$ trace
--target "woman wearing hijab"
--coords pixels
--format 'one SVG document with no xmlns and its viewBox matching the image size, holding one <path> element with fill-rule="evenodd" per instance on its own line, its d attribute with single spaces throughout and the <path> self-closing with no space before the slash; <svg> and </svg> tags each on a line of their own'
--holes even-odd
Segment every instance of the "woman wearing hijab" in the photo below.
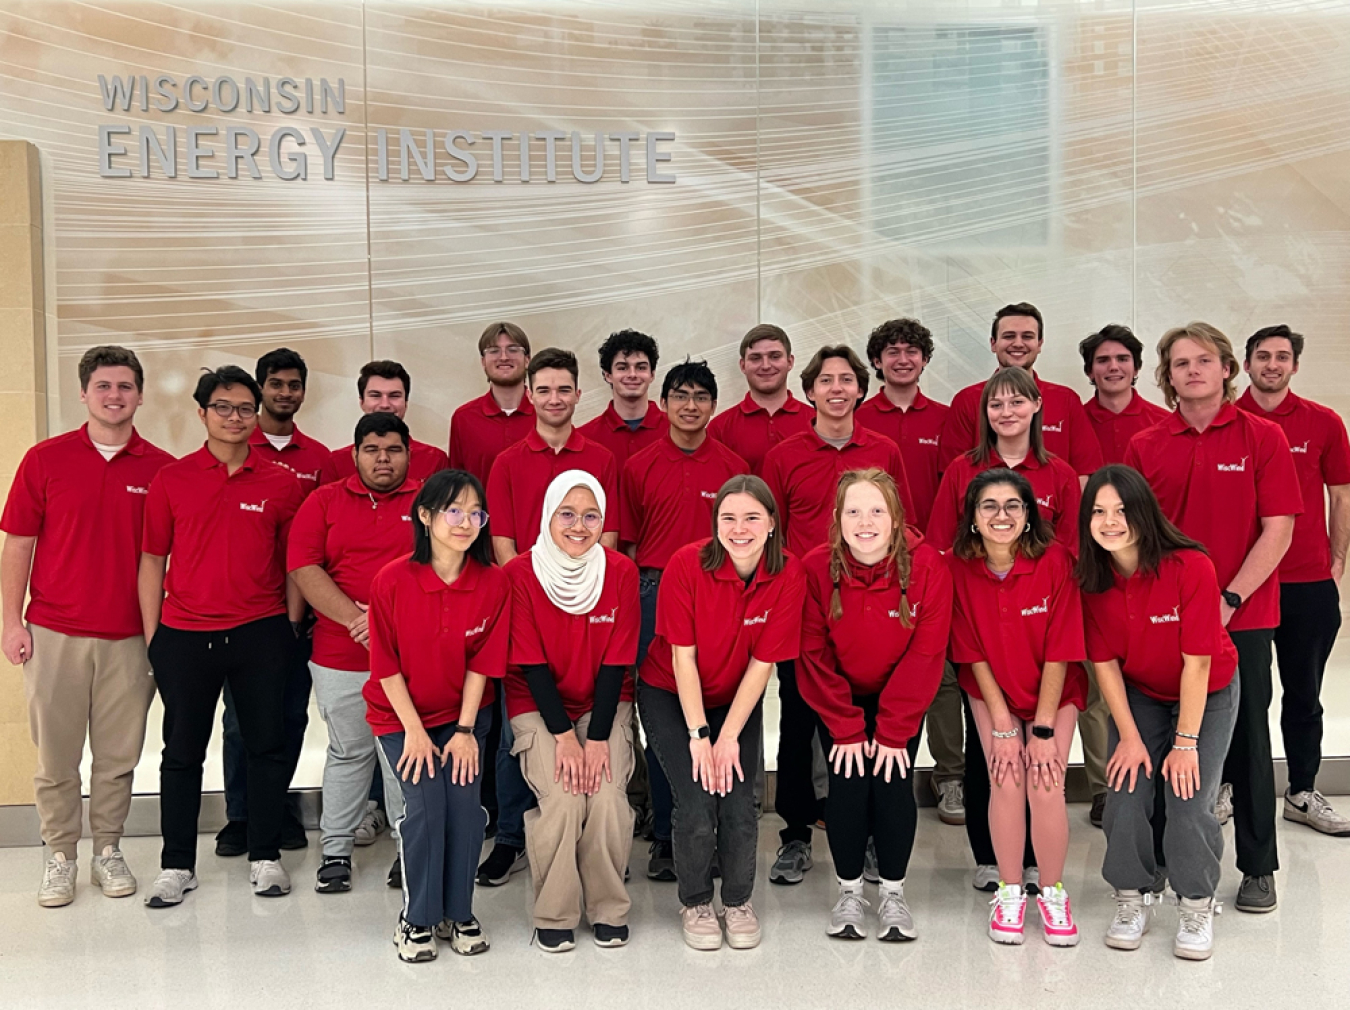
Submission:
<svg viewBox="0 0 1350 1010">
<path fill-rule="evenodd" d="M 626 671 L 636 660 L 640 615 L 637 568 L 629 558 L 600 544 L 608 500 L 598 480 L 585 471 L 568 470 L 554 479 L 546 491 L 537 543 L 504 567 L 512 590 L 513 619 L 506 701 L 522 773 L 538 800 L 538 807 L 525 814 L 526 844 L 533 881 L 535 940 L 547 952 L 572 950 L 583 905 L 597 945 L 611 948 L 628 943 L 630 901 L 624 881 L 633 836 L 633 813 L 625 792 L 633 769 L 632 723 L 633 685 Z"/>
</svg>

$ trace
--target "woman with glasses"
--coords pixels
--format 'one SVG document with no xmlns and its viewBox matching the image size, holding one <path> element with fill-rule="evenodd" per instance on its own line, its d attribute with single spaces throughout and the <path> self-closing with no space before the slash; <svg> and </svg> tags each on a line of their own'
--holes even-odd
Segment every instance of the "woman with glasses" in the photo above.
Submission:
<svg viewBox="0 0 1350 1010">
<path fill-rule="evenodd" d="M 487 817 L 480 803 L 479 755 L 490 725 L 491 681 L 505 676 L 510 618 L 510 591 L 506 575 L 492 565 L 485 494 L 477 478 L 461 470 L 446 470 L 429 477 L 412 504 L 413 552 L 383 568 L 372 581 L 368 617 L 371 676 L 364 690 L 370 724 L 400 781 L 406 814 L 398 824 L 404 905 L 394 937 L 400 959 L 414 963 L 437 957 L 436 937 L 449 941 L 452 951 L 466 956 L 486 951 L 490 943 L 472 911 L 475 873 L 484 838 Z"/>
<path fill-rule="evenodd" d="M 539 804 L 525 814 L 525 839 L 533 881 L 535 940 L 542 950 L 555 953 L 573 949 L 583 907 L 597 946 L 616 947 L 628 943 L 630 899 L 624 881 L 632 843 L 634 815 L 625 791 L 634 766 L 632 733 L 633 685 L 626 671 L 636 660 L 640 620 L 637 567 L 629 558 L 600 544 L 608 498 L 598 480 L 583 470 L 568 470 L 552 480 L 545 493 L 539 535 L 533 547 L 505 565 L 514 604 L 506 703 L 522 773 Z"/>
<path fill-rule="evenodd" d="M 966 490 L 963 515 L 950 558 L 955 596 L 951 648 L 961 687 L 967 693 L 992 785 L 988 811 L 989 827 L 1000 877 L 989 924 L 989 937 L 997 943 L 1022 944 L 1026 898 L 1021 882 L 1029 805 L 1031 840 L 1040 874 L 1038 907 L 1044 939 L 1052 946 L 1076 946 L 1078 934 L 1062 879 L 1069 834 L 1063 783 L 1077 714 L 1086 701 L 1082 607 L 1069 550 L 1053 540 L 1027 477 L 1002 467 L 978 474 Z"/>
</svg>

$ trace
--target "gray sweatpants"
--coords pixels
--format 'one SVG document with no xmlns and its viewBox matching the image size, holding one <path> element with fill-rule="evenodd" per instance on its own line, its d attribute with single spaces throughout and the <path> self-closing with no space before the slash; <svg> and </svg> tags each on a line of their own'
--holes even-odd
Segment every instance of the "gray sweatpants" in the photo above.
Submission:
<svg viewBox="0 0 1350 1010">
<path fill-rule="evenodd" d="M 1126 690 L 1131 712 L 1154 767 L 1153 780 L 1144 777 L 1142 768 L 1133 793 L 1128 791 L 1128 783 L 1118 791 L 1107 788 L 1103 827 L 1108 841 L 1102 874 L 1115 889 L 1150 890 L 1157 870 L 1152 822 L 1156 788 L 1164 791 L 1166 821 L 1162 843 L 1168 877 L 1175 892 L 1184 899 L 1212 898 L 1218 886 L 1224 836 L 1213 811 L 1237 714 L 1240 683 L 1236 675 L 1228 687 L 1208 695 L 1198 745 L 1200 789 L 1190 800 L 1181 800 L 1161 777 L 1162 763 L 1173 744 L 1179 704 L 1157 701 L 1127 683 Z M 1121 739 L 1113 718 L 1108 722 L 1108 755 L 1113 754 Z"/>
<path fill-rule="evenodd" d="M 385 804 L 389 822 L 396 825 L 403 812 L 403 797 L 398 781 L 377 745 L 375 737 L 366 719 L 367 706 L 361 691 L 371 674 L 327 668 L 310 662 L 317 707 L 327 726 L 329 740 L 323 776 L 323 805 L 320 825 L 323 856 L 352 856 L 355 833 L 366 811 L 373 770 L 378 762 L 384 782 Z"/>
</svg>

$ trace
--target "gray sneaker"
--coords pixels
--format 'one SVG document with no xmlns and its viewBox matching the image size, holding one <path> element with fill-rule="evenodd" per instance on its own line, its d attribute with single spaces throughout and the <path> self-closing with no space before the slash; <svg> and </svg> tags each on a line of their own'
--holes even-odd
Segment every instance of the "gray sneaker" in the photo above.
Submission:
<svg viewBox="0 0 1350 1010">
<path fill-rule="evenodd" d="M 940 821 L 950 825 L 965 825 L 966 818 L 963 783 L 959 780 L 948 780 L 940 783 L 935 788 L 938 795 L 938 803 L 937 808 Z"/>
<path fill-rule="evenodd" d="M 1285 793 L 1283 807 L 1283 819 L 1308 826 L 1319 832 L 1336 837 L 1350 837 L 1350 819 L 1336 812 L 1318 790 L 1309 790 L 1295 794 Z"/>
<path fill-rule="evenodd" d="M 895 942 L 914 940 L 917 936 L 912 916 L 905 900 L 902 880 L 897 887 L 882 886 L 879 893 L 878 924 L 878 939 L 882 941 Z"/>
<path fill-rule="evenodd" d="M 865 882 L 876 884 L 880 882 L 880 878 L 876 852 L 874 839 L 869 838 L 865 852 L 863 878 Z"/>
<path fill-rule="evenodd" d="M 62 907 L 73 902 L 75 894 L 77 863 L 58 853 L 46 862 L 38 896 L 38 904 L 43 907 Z"/>
<path fill-rule="evenodd" d="M 1220 909 L 1213 899 L 1190 899 L 1180 898 L 1179 903 L 1179 928 L 1174 943 L 1174 956 L 1189 960 L 1205 960 L 1211 957 L 1213 950 L 1213 916 Z"/>
<path fill-rule="evenodd" d="M 1222 783 L 1215 804 L 1214 813 L 1220 825 L 1227 825 L 1233 814 L 1233 786 L 1228 783 Z"/>
<path fill-rule="evenodd" d="M 280 897 L 290 893 L 291 883 L 287 872 L 278 860 L 259 860 L 250 862 L 250 878 L 255 896 Z"/>
<path fill-rule="evenodd" d="M 842 939 L 855 940 L 864 939 L 866 935 L 863 908 L 869 904 L 863 897 L 863 887 L 862 883 L 852 884 L 839 881 L 839 897 L 831 911 L 827 935 Z"/>
<path fill-rule="evenodd" d="M 792 841 L 783 845 L 778 851 L 777 857 L 769 873 L 769 879 L 772 884 L 791 885 L 800 883 L 804 878 L 804 873 L 813 867 L 811 843 L 801 841 Z"/>
<path fill-rule="evenodd" d="M 91 869 L 91 882 L 100 888 L 105 896 L 114 898 L 135 895 L 138 885 L 136 879 L 130 870 L 120 849 L 113 847 L 107 847 L 102 855 L 94 857 Z"/>
<path fill-rule="evenodd" d="M 1000 883 L 1000 874 L 997 866 L 990 864 L 978 864 L 972 878 L 972 887 L 979 891 L 992 893 L 997 891 Z"/>
<path fill-rule="evenodd" d="M 197 888 L 198 882 L 193 871 L 181 869 L 163 869 L 157 877 L 145 902 L 148 907 L 155 908 L 172 907 L 182 903 L 186 893 Z"/>
<path fill-rule="evenodd" d="M 1115 917 L 1108 930 L 1104 941 L 1108 947 L 1123 950 L 1135 950 L 1141 946 L 1143 937 L 1149 930 L 1153 916 L 1154 895 L 1136 890 L 1123 890 L 1117 889 L 1114 893 L 1117 908 Z"/>
</svg>

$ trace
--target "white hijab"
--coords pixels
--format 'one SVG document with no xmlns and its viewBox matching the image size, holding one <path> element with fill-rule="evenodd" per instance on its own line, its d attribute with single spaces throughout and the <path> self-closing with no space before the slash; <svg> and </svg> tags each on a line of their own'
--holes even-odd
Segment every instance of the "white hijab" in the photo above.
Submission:
<svg viewBox="0 0 1350 1010">
<path fill-rule="evenodd" d="M 587 614 L 597 605 L 604 584 L 606 569 L 606 551 L 598 539 L 580 558 L 572 558 L 553 541 L 550 529 L 551 519 L 568 493 L 576 487 L 584 487 L 592 493 L 603 517 L 606 509 L 606 495 L 598 480 L 586 471 L 573 469 L 559 474 L 550 484 L 545 494 L 538 540 L 531 551 L 533 572 L 551 602 L 564 612 L 575 615 Z"/>
</svg>

